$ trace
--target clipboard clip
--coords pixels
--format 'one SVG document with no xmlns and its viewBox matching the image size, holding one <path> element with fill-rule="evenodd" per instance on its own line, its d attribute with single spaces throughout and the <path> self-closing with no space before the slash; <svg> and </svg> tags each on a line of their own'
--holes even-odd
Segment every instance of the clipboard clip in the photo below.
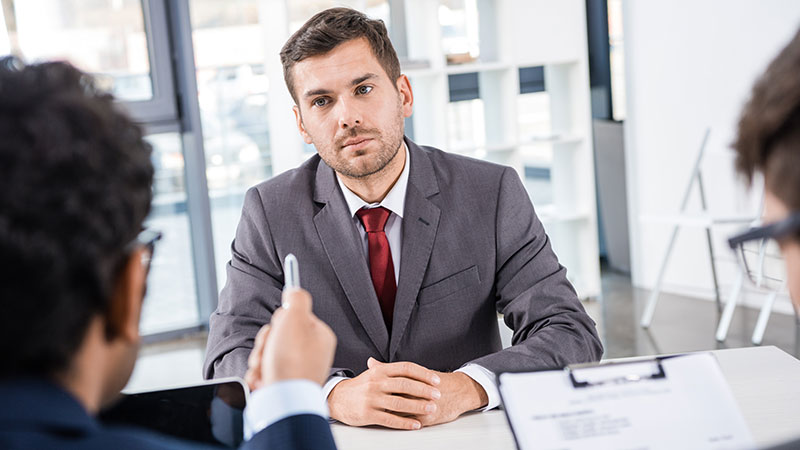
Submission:
<svg viewBox="0 0 800 450">
<path fill-rule="evenodd" d="M 663 358 L 657 358 L 649 360 L 603 363 L 599 364 L 595 363 L 572 365 L 564 368 L 574 388 L 582 388 L 613 384 L 620 384 L 633 383 L 648 380 L 666 379 L 666 374 L 661 363 Z"/>
</svg>

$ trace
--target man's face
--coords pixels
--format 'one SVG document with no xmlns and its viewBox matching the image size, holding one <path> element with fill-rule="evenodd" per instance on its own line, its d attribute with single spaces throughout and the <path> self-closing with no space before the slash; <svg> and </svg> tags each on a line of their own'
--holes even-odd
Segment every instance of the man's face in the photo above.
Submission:
<svg viewBox="0 0 800 450">
<path fill-rule="evenodd" d="M 107 319 L 111 321 L 116 333 L 115 338 L 105 342 L 107 351 L 105 357 L 109 362 L 104 378 L 104 390 L 102 394 L 102 404 L 108 405 L 118 398 L 121 391 L 128 382 L 132 374 L 138 355 L 140 343 L 139 328 L 142 308 L 147 286 L 146 282 L 149 269 L 149 261 L 152 255 L 151 250 L 143 248 L 133 252 L 124 268 L 123 273 L 118 279 L 112 303 L 111 318 Z"/>
<path fill-rule="evenodd" d="M 786 269 L 787 285 L 796 311 L 800 311 L 800 242 L 792 235 L 777 241 L 786 265 Z M 779 221 L 787 217 L 790 213 L 789 207 L 768 189 L 765 192 L 764 223 L 771 223 Z"/>
<path fill-rule="evenodd" d="M 293 67 L 294 90 L 298 103 L 294 110 L 299 130 L 306 143 L 314 144 L 321 158 L 338 173 L 349 178 L 363 179 L 379 172 L 393 159 L 401 146 L 404 130 L 404 118 L 411 116 L 413 99 L 407 77 L 402 76 L 397 80 L 390 79 L 374 55 L 366 39 L 361 38 L 345 42 L 327 53 L 302 60 Z"/>
</svg>

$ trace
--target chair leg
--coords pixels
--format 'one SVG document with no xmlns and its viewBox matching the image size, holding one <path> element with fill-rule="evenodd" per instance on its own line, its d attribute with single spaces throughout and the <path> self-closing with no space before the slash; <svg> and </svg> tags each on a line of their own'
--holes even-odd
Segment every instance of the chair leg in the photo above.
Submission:
<svg viewBox="0 0 800 450">
<path fill-rule="evenodd" d="M 640 324 L 642 328 L 649 328 L 653 318 L 655 308 L 659 297 L 662 284 L 669 258 L 670 258 L 679 230 L 679 226 L 675 226 L 672 233 L 667 249 L 661 263 L 657 280 L 653 290 L 650 295 L 644 312 L 642 316 Z"/>
<path fill-rule="evenodd" d="M 762 306 L 752 337 L 752 343 L 759 346 L 762 342 L 768 320 L 770 316 L 773 305 L 778 293 L 777 290 L 769 293 L 765 302 Z"/>
<path fill-rule="evenodd" d="M 711 270 L 714 285 L 715 295 L 715 302 L 719 313 L 722 309 L 718 279 L 717 274 L 713 244 L 711 226 L 705 228 L 707 245 L 708 246 Z M 703 213 L 708 211 L 702 173 L 698 171 L 696 178 Z"/>
<path fill-rule="evenodd" d="M 716 337 L 717 342 L 724 342 L 726 339 L 729 327 L 732 320 L 734 310 L 739 298 L 739 297 L 744 280 L 743 273 L 739 272 L 736 279 L 728 300 L 725 305 L 717 330 Z"/>
</svg>

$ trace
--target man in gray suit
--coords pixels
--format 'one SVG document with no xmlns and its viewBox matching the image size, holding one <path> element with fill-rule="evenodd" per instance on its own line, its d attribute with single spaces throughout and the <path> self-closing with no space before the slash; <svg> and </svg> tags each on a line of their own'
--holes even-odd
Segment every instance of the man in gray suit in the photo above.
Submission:
<svg viewBox="0 0 800 450">
<path fill-rule="evenodd" d="M 495 408 L 499 403 L 495 373 L 541 369 L 599 360 L 602 350 L 593 321 L 585 312 L 556 257 L 519 178 L 513 169 L 420 146 L 404 137 L 404 119 L 412 114 L 413 93 L 382 23 L 351 9 L 335 8 L 318 13 L 290 38 L 281 52 L 287 86 L 297 105 L 293 107 L 301 137 L 319 152 L 299 167 L 248 190 L 218 308 L 211 317 L 205 376 L 243 375 L 254 336 L 279 305 L 284 278 L 280 262 L 287 253 L 296 253 L 302 268 L 302 284 L 315 298 L 314 313 L 333 328 L 339 343 L 327 389 L 331 417 L 351 425 L 375 424 L 408 430 L 453 420 L 466 411 Z M 514 331 L 511 348 L 501 350 L 497 311 Z"/>
</svg>

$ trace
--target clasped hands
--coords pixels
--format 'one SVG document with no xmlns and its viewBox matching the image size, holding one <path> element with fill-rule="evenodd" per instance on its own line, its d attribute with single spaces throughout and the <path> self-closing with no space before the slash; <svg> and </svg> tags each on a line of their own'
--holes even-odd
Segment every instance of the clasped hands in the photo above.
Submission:
<svg viewBox="0 0 800 450">
<path fill-rule="evenodd" d="M 390 428 L 412 430 L 454 420 L 463 413 L 483 407 L 488 403 L 488 398 L 483 388 L 466 374 L 458 372 L 450 373 L 437 372 L 410 362 L 381 363 L 369 357 L 367 370 L 356 377 L 339 382 L 328 395 L 328 403 L 331 417 L 346 424 L 355 426 L 378 425 Z M 283 293 L 284 307 L 274 313 L 270 324 L 263 327 L 255 338 L 254 347 L 250 355 L 245 380 L 252 391 L 276 382 L 293 379 L 306 379 L 321 385 L 327 378 L 333 359 L 336 343 L 335 335 L 330 328 L 312 313 L 311 296 L 303 289 L 293 289 Z"/>
<path fill-rule="evenodd" d="M 463 413 L 488 405 L 488 398 L 483 388 L 469 376 L 461 372 L 445 373 L 432 370 L 410 362 L 381 363 L 370 357 L 367 363 L 368 369 L 356 377 L 339 382 L 329 394 L 328 403 L 331 417 L 346 424 L 355 426 L 376 425 L 397 429 L 414 430 L 427 426 L 453 421 Z"/>
</svg>

